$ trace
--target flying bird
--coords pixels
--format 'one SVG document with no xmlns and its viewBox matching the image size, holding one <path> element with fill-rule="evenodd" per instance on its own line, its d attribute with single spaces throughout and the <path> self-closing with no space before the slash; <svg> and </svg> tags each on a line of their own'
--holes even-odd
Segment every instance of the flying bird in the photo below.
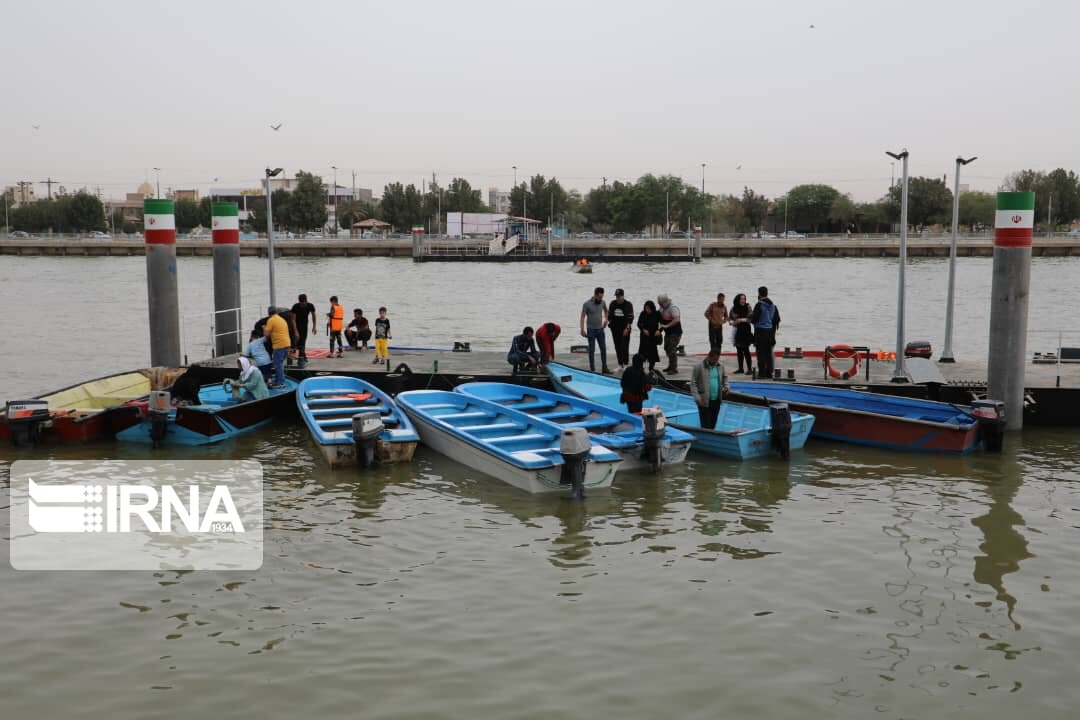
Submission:
<svg viewBox="0 0 1080 720">
<path fill-rule="evenodd" d="M 32 125 L 33 129 L 38 130 L 40 129 L 40 126 L 38 125 Z"/>
<path fill-rule="evenodd" d="M 271 124 L 269 127 L 273 130 L 275 131 L 279 131 L 283 124 L 284 123 L 279 123 L 276 125 Z"/>
<path fill-rule="evenodd" d="M 815 27 L 816 26 L 812 24 L 810 25 L 809 26 L 810 29 L 814 29 Z"/>
<path fill-rule="evenodd" d="M 738 170 L 742 169 L 741 168 L 741 164 L 739 165 L 737 165 L 735 169 Z"/>
</svg>

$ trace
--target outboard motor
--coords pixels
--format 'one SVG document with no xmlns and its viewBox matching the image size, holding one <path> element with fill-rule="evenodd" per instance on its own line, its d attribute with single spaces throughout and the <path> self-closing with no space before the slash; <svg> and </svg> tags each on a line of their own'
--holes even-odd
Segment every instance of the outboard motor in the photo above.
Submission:
<svg viewBox="0 0 1080 720">
<path fill-rule="evenodd" d="M 587 460 L 591 446 L 591 442 L 585 428 L 563 428 L 560 440 L 560 451 L 563 461 L 560 479 L 560 485 L 570 485 L 572 490 L 571 497 L 577 499 L 585 498 L 584 487 Z"/>
<path fill-rule="evenodd" d="M 360 468 L 366 469 L 378 464 L 377 449 L 378 438 L 385 428 L 380 412 L 374 411 L 356 413 L 352 418 L 352 425 L 353 439 L 356 450 L 357 462 Z"/>
<path fill-rule="evenodd" d="M 772 446 L 783 460 L 788 460 L 790 455 L 790 437 L 792 426 L 791 412 L 787 403 L 770 403 L 769 407 L 771 427 Z"/>
<path fill-rule="evenodd" d="M 159 448 L 166 436 L 170 411 L 172 410 L 171 395 L 169 391 L 156 390 L 150 392 L 147 411 L 150 422 L 150 432 L 153 448 Z"/>
<path fill-rule="evenodd" d="M 665 433 L 666 419 L 661 408 L 657 407 L 642 408 L 641 415 L 643 426 L 643 434 L 645 446 L 644 455 L 649 461 L 654 471 L 658 471 L 663 463 L 662 446 Z"/>
<path fill-rule="evenodd" d="M 8 401 L 5 407 L 6 421 L 10 429 L 12 444 L 16 447 L 27 447 L 35 445 L 40 441 L 42 428 L 51 419 L 47 400 L 27 400 Z"/>
<path fill-rule="evenodd" d="M 1006 420 L 1006 407 L 1004 402 L 990 399 L 972 401 L 973 416 L 977 419 L 984 448 L 987 452 L 1001 452 L 1003 443 L 1003 436 Z"/>
</svg>

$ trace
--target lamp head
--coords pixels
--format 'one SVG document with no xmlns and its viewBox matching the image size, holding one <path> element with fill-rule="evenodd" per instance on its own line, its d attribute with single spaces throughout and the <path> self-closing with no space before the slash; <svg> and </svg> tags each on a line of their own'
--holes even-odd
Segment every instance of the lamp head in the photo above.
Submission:
<svg viewBox="0 0 1080 720">
<path fill-rule="evenodd" d="M 279 167 L 272 170 L 270 168 L 266 168 L 266 175 L 269 179 L 269 177 L 275 177 L 281 173 L 284 169 Z"/>
</svg>

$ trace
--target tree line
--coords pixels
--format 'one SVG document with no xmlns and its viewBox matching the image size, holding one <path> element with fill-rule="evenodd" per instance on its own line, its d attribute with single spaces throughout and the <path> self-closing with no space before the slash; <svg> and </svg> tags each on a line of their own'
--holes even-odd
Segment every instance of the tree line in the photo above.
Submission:
<svg viewBox="0 0 1080 720">
<path fill-rule="evenodd" d="M 709 233 L 781 232 L 787 230 L 818 233 L 889 232 L 900 220 L 901 184 L 894 184 L 876 201 L 858 202 L 828 184 L 801 184 L 772 199 L 745 186 L 741 194 L 708 195 L 676 176 L 645 174 L 634 182 L 605 183 L 584 193 L 565 189 L 557 178 L 536 175 L 514 186 L 510 193 L 510 214 L 538 219 L 574 231 L 663 233 L 700 226 Z M 354 200 L 340 202 L 336 210 L 338 224 L 347 230 L 356 221 L 373 218 L 389 223 L 394 230 L 406 232 L 418 226 L 432 232 L 445 227 L 446 212 L 490 212 L 479 191 L 463 178 L 454 177 L 445 188 L 433 182 L 422 188 L 397 182 L 386 184 L 381 198 L 372 203 Z M 82 192 L 10 207 L 10 228 L 33 232 L 80 232 L 108 229 L 105 209 L 98 197 Z M 1035 192 L 1038 229 L 1065 228 L 1080 218 L 1080 176 L 1060 168 L 1051 171 L 1023 170 L 1007 175 L 1000 189 Z M 303 231 L 324 228 L 330 219 L 322 177 L 300 170 L 294 191 L 276 190 L 271 195 L 275 229 Z M 910 177 L 908 223 L 915 230 L 951 223 L 953 195 L 944 178 Z M 960 194 L 959 223 L 965 229 L 975 230 L 993 227 L 996 199 L 993 193 L 970 191 Z M 211 226 L 210 198 L 197 202 L 182 200 L 175 203 L 177 232 Z M 247 201 L 249 230 L 260 231 L 266 227 L 266 198 L 252 195 Z M 142 227 L 118 213 L 112 220 L 114 229 L 137 233 Z"/>
</svg>

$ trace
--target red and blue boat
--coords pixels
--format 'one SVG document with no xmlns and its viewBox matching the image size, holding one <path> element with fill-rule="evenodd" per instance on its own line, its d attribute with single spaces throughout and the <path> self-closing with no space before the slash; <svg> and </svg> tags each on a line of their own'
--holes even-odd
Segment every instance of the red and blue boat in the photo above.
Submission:
<svg viewBox="0 0 1080 720">
<path fill-rule="evenodd" d="M 894 450 L 964 455 L 974 450 L 980 440 L 980 423 L 971 407 L 915 398 L 901 397 L 848 389 L 763 381 L 747 382 L 729 382 L 730 398 L 746 402 L 786 402 L 792 410 L 812 414 L 816 418 L 811 431 L 812 437 Z"/>
</svg>

